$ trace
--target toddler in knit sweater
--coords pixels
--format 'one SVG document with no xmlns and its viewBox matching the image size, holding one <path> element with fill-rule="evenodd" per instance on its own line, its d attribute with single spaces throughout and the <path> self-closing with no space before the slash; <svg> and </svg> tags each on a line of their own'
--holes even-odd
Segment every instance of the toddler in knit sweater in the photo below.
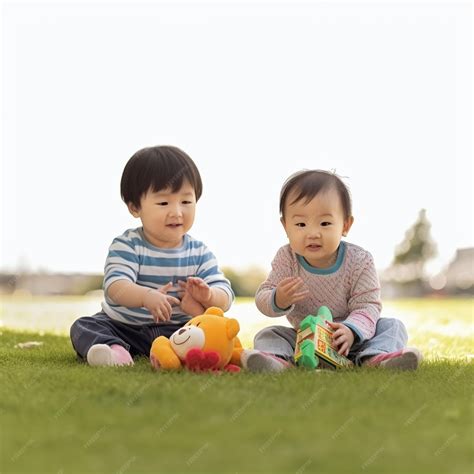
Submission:
<svg viewBox="0 0 474 474">
<path fill-rule="evenodd" d="M 266 281 L 261 284 L 256 294 L 256 305 L 263 314 L 270 317 L 286 316 L 293 327 L 279 326 L 266 327 L 257 334 L 254 342 L 255 350 L 244 352 L 243 365 L 252 371 L 281 371 L 292 367 L 296 338 L 296 331 L 301 321 L 309 314 L 315 314 L 321 305 L 329 306 L 335 321 L 329 324 L 334 333 L 333 344 L 340 354 L 348 357 L 358 365 L 382 366 L 407 370 L 416 369 L 422 357 L 418 349 L 406 347 L 407 333 L 402 321 L 390 318 L 380 318 L 381 307 L 380 286 L 373 259 L 369 252 L 358 246 L 341 240 L 350 230 L 353 223 L 350 194 L 346 186 L 336 174 L 317 170 L 306 170 L 293 175 L 284 183 L 280 196 L 280 207 L 281 221 L 290 243 L 279 249 L 272 263 L 272 270 Z"/>
</svg>

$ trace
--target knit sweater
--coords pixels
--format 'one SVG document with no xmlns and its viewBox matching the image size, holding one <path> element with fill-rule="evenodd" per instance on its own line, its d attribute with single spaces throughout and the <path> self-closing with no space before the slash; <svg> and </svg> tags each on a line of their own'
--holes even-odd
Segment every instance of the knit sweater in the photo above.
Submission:
<svg viewBox="0 0 474 474">
<path fill-rule="evenodd" d="M 322 269 L 313 267 L 301 256 L 294 253 L 288 244 L 279 249 L 272 263 L 272 269 L 266 281 L 261 284 L 256 294 L 256 305 L 261 312 L 270 317 L 277 317 L 285 315 L 294 328 L 298 329 L 300 321 L 310 314 L 315 314 L 320 306 L 327 306 L 331 311 L 335 322 L 341 322 L 350 328 L 361 342 L 374 337 L 376 324 L 381 312 L 380 285 L 371 253 L 356 245 L 341 241 L 338 250 L 337 260 L 332 267 Z M 275 300 L 276 285 L 285 278 L 301 276 L 310 293 L 309 297 L 285 309 L 277 308 Z"/>
</svg>

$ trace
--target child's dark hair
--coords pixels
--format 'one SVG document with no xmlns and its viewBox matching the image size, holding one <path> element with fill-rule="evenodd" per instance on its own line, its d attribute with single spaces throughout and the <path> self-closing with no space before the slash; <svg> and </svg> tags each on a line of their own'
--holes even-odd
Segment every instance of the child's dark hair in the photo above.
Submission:
<svg viewBox="0 0 474 474">
<path fill-rule="evenodd" d="M 289 193 L 295 191 L 298 193 L 295 198 L 290 204 L 292 204 L 302 199 L 306 199 L 306 202 L 310 202 L 319 192 L 333 188 L 336 190 L 340 198 L 341 203 L 345 220 L 352 216 L 352 206 L 350 193 L 347 187 L 335 173 L 319 170 L 304 170 L 296 173 L 288 178 L 282 188 L 280 195 L 280 214 L 284 220 L 284 210 Z"/>
<path fill-rule="evenodd" d="M 169 146 L 155 146 L 138 150 L 129 160 L 124 169 L 121 180 L 121 197 L 126 204 L 132 204 L 139 209 L 141 197 L 149 191 L 156 192 L 168 188 L 173 192 L 177 192 L 182 186 L 186 179 L 194 189 L 197 202 L 202 194 L 202 181 L 198 170 L 195 164 L 189 156 L 177 147 Z"/>
</svg>

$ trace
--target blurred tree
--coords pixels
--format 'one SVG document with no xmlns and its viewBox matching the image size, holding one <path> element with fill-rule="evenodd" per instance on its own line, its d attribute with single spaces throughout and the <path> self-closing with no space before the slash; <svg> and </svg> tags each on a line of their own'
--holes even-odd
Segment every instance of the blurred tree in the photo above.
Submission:
<svg viewBox="0 0 474 474">
<path fill-rule="evenodd" d="M 77 283 L 72 286 L 71 291 L 72 294 L 84 295 L 89 292 L 102 289 L 103 277 L 102 273 L 97 275 L 84 275 L 84 277 L 77 281 Z"/>
<path fill-rule="evenodd" d="M 406 232 L 404 240 L 396 247 L 394 259 L 391 265 L 391 272 L 395 280 L 404 283 L 416 283 L 421 284 L 425 277 L 424 272 L 425 265 L 427 261 L 435 256 L 437 252 L 436 245 L 431 237 L 430 231 L 431 225 L 427 218 L 425 209 L 421 209 L 419 213 L 417 221 Z"/>
<path fill-rule="evenodd" d="M 245 297 L 254 297 L 255 293 L 259 286 L 266 278 L 266 273 L 262 268 L 253 266 L 244 270 L 238 271 L 229 267 L 222 268 L 222 271 L 231 283 L 232 288 L 236 296 Z"/>
</svg>

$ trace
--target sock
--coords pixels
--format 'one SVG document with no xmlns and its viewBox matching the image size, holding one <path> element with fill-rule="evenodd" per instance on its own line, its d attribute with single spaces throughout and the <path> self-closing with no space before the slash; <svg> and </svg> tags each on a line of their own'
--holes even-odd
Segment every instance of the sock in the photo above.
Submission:
<svg viewBox="0 0 474 474">
<path fill-rule="evenodd" d="M 379 354 L 368 359 L 362 364 L 365 366 L 377 366 L 395 369 L 406 370 L 416 370 L 423 358 L 421 353 L 418 349 L 408 347 L 396 352 Z"/>
<path fill-rule="evenodd" d="M 252 372 L 280 372 L 293 367 L 292 364 L 272 354 L 256 350 L 244 350 L 241 355 L 241 362 L 243 367 Z"/>
<path fill-rule="evenodd" d="M 116 344 L 110 346 L 105 344 L 94 344 L 89 350 L 87 354 L 87 362 L 92 366 L 113 366 L 134 365 L 133 360 L 130 354 L 123 346 Z"/>
</svg>

